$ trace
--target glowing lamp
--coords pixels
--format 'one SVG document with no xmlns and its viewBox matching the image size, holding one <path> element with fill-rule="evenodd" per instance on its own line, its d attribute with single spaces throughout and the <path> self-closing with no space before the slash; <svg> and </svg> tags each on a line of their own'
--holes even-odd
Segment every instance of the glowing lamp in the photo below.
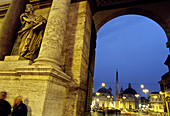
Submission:
<svg viewBox="0 0 170 116">
<path fill-rule="evenodd" d="M 145 85 L 141 84 L 141 88 L 144 88 L 144 86 Z"/>
<path fill-rule="evenodd" d="M 164 93 L 161 91 L 158 93 L 162 95 Z"/>
<path fill-rule="evenodd" d="M 147 89 L 143 89 L 143 91 L 145 94 L 149 92 L 149 90 Z"/>
<path fill-rule="evenodd" d="M 157 96 L 154 96 L 155 99 L 157 99 Z"/>
<path fill-rule="evenodd" d="M 96 95 L 99 96 L 101 94 L 98 92 L 96 92 Z"/>
<path fill-rule="evenodd" d="M 110 98 L 109 94 L 107 97 L 108 98 Z"/>
<path fill-rule="evenodd" d="M 123 95 L 123 99 L 126 99 L 125 95 L 124 97 Z"/>
<path fill-rule="evenodd" d="M 102 83 L 102 87 L 105 87 L 105 83 Z"/>
<path fill-rule="evenodd" d="M 140 94 L 135 94 L 135 98 L 136 96 L 138 99 L 139 95 Z"/>
</svg>

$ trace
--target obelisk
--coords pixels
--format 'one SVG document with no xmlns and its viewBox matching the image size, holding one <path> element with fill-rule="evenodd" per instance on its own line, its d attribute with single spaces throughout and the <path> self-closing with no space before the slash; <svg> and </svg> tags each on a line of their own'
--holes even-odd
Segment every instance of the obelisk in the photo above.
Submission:
<svg viewBox="0 0 170 116">
<path fill-rule="evenodd" d="M 116 94 L 115 107 L 117 109 L 119 109 L 119 96 L 118 89 L 119 91 L 118 84 L 118 68 L 116 71 Z"/>
<path fill-rule="evenodd" d="M 116 100 L 117 102 L 119 98 L 118 89 L 119 89 L 118 86 L 118 69 L 116 72 Z"/>
</svg>

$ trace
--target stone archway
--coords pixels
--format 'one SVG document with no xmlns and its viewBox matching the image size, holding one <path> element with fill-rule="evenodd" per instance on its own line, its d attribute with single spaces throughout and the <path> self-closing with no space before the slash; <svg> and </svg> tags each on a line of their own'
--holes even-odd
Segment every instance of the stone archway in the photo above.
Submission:
<svg viewBox="0 0 170 116">
<path fill-rule="evenodd" d="M 149 4 L 133 6 L 124 8 L 120 8 L 107 10 L 103 10 L 96 12 L 93 16 L 94 23 L 96 31 L 97 32 L 100 28 L 101 27 L 107 22 L 114 18 L 118 17 L 119 16 L 131 14 L 139 15 L 144 16 L 153 20 L 157 23 L 163 28 L 166 33 L 166 34 L 169 39 L 169 26 L 168 19 L 169 21 L 169 16 L 164 16 L 167 14 L 161 13 L 167 10 L 166 8 L 161 10 L 159 8 L 163 6 L 164 3 L 156 3 L 154 4 Z M 169 47 L 169 40 L 167 43 L 167 47 Z M 87 98 L 87 102 L 89 102 L 88 100 Z M 167 4 L 170 3 L 169 1 Z M 168 6 L 167 7 L 168 9 Z M 91 88 L 92 90 L 92 87 Z"/>
</svg>

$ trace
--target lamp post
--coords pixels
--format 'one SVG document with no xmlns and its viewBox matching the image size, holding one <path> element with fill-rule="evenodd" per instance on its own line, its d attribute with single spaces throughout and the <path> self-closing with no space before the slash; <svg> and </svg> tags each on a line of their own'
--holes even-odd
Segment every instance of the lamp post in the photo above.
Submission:
<svg viewBox="0 0 170 116">
<path fill-rule="evenodd" d="M 107 103 L 106 107 L 110 108 L 110 97 L 112 96 L 108 95 L 107 96 L 108 100 L 107 98 Z"/>
<path fill-rule="evenodd" d="M 124 111 L 126 108 L 125 104 L 126 106 L 125 102 L 126 96 L 121 97 L 123 98 L 124 109 L 123 107 Z"/>
<path fill-rule="evenodd" d="M 141 95 L 143 91 L 142 91 L 144 88 L 144 84 L 142 84 L 140 85 L 141 91 L 140 90 L 141 94 L 140 92 Z"/>
<path fill-rule="evenodd" d="M 145 92 L 145 96 L 147 99 L 147 93 L 150 91 L 147 89 L 143 89 L 144 94 Z"/>
<path fill-rule="evenodd" d="M 97 104 L 96 102 L 97 109 L 98 111 L 99 105 L 99 101 L 100 101 L 98 97 L 96 100 Z"/>
<path fill-rule="evenodd" d="M 164 111 L 167 111 L 166 106 L 165 93 L 165 92 L 160 91 L 159 94 L 160 94 L 162 98 L 163 106 Z"/>
<path fill-rule="evenodd" d="M 139 109 L 139 106 L 138 108 L 139 104 L 139 99 L 138 101 L 139 94 L 135 94 L 135 96 L 137 99 L 137 109 Z"/>
<path fill-rule="evenodd" d="M 101 94 L 98 92 L 96 92 L 96 95 L 99 96 Z"/>
</svg>

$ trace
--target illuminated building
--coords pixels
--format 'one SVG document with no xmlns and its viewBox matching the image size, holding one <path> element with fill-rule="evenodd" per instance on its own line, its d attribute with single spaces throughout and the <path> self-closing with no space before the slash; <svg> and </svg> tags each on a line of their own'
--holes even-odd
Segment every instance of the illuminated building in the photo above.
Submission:
<svg viewBox="0 0 170 116">
<path fill-rule="evenodd" d="M 160 92 L 151 92 L 148 97 L 149 107 L 150 105 L 150 110 L 154 111 L 155 112 L 164 112 L 162 98 L 160 94 L 158 93 Z"/>
<path fill-rule="evenodd" d="M 101 88 L 95 93 L 93 93 L 92 103 L 91 108 L 94 109 L 94 108 L 101 109 L 112 109 L 114 107 L 113 96 L 111 87 L 110 86 L 107 90 L 105 87 L 105 83 L 102 83 L 102 88 Z"/>
<path fill-rule="evenodd" d="M 134 110 L 138 108 L 138 97 L 140 96 L 137 96 L 137 92 L 133 89 L 132 90 L 131 83 L 129 83 L 128 87 L 124 92 L 122 88 L 121 89 L 119 96 L 119 98 L 121 103 L 120 107 L 121 105 L 121 109 L 132 110 Z"/>
<path fill-rule="evenodd" d="M 160 94 L 162 95 L 162 99 L 164 108 L 164 112 L 165 112 L 169 113 L 167 114 L 170 115 L 170 72 L 168 72 L 161 77 L 161 81 L 159 81 L 160 87 L 161 87 L 161 91 Z M 170 54 L 164 64 L 168 66 L 168 67 L 170 71 Z"/>
</svg>

